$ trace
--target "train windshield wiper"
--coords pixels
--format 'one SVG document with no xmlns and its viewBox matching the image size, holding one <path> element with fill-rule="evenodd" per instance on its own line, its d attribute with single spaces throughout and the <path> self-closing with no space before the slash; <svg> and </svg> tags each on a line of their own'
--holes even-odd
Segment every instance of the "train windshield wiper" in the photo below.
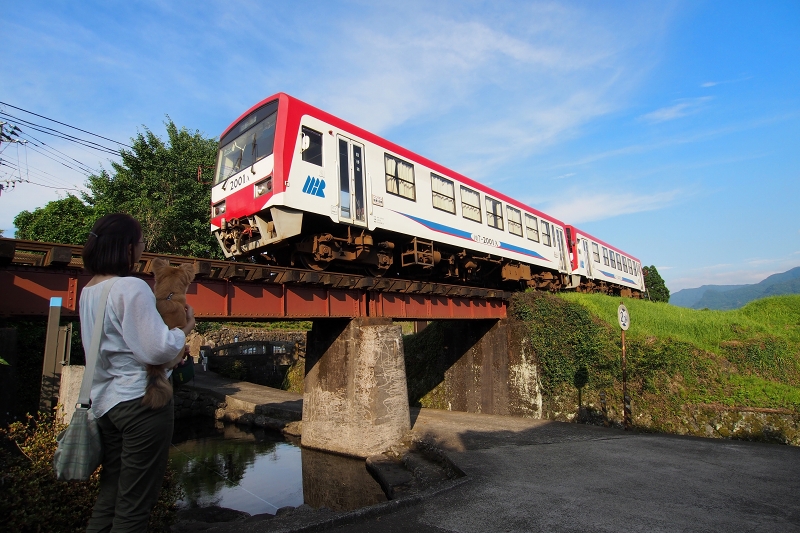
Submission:
<svg viewBox="0 0 800 533">
<path fill-rule="evenodd" d="M 251 153 L 252 161 L 251 166 L 251 170 L 250 168 L 251 173 L 255 174 L 254 167 L 254 165 L 257 160 L 257 139 L 255 133 L 253 136 L 253 140 Z"/>
<path fill-rule="evenodd" d="M 242 149 L 236 161 L 227 177 L 222 181 L 222 190 L 226 190 L 226 183 L 240 168 L 243 156 L 244 149 Z"/>
</svg>

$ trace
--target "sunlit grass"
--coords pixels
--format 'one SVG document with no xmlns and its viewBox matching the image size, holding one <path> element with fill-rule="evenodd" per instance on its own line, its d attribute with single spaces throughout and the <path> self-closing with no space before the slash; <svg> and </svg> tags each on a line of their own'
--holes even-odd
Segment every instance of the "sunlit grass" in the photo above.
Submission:
<svg viewBox="0 0 800 533">
<path fill-rule="evenodd" d="M 630 312 L 631 324 L 627 334 L 629 350 L 644 379 L 655 379 L 656 373 L 647 378 L 647 369 L 660 369 L 673 376 L 680 376 L 683 401 L 689 404 L 715 403 L 729 406 L 791 409 L 800 411 L 800 295 L 770 297 L 752 302 L 741 309 L 728 311 L 694 310 L 661 303 L 591 294 L 564 293 L 559 296 L 569 302 L 580 305 L 611 326 L 612 335 L 618 339 L 617 307 L 623 302 Z"/>
<path fill-rule="evenodd" d="M 690 343 L 707 351 L 718 352 L 722 343 L 765 335 L 772 335 L 785 338 L 792 345 L 800 345 L 800 295 L 771 297 L 753 302 L 740 309 L 727 311 L 696 310 L 674 306 L 669 304 L 594 294 L 563 293 L 562 297 L 567 300 L 582 305 L 603 320 L 617 327 L 617 307 L 623 302 L 630 314 L 631 320 L 628 336 L 667 338 Z"/>
</svg>

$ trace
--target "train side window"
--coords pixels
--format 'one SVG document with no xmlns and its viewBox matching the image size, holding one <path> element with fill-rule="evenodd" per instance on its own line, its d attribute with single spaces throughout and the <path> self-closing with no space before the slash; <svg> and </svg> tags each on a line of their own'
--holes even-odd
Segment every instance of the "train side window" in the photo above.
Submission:
<svg viewBox="0 0 800 533">
<path fill-rule="evenodd" d="M 594 262 L 599 263 L 600 263 L 600 258 L 599 247 L 597 243 L 592 243 L 592 251 Z"/>
<path fill-rule="evenodd" d="M 638 263 L 634 263 L 635 276 L 639 277 L 639 267 Z"/>
<path fill-rule="evenodd" d="M 603 256 L 603 262 L 605 266 L 609 266 L 609 264 L 608 249 L 605 247 L 602 248 Z"/>
<path fill-rule="evenodd" d="M 502 206 L 501 202 L 487 196 L 486 195 L 485 200 L 487 216 L 487 221 L 488 225 L 497 229 L 503 230 L 504 226 L 502 212 Z"/>
<path fill-rule="evenodd" d="M 619 270 L 622 270 L 622 263 L 621 259 L 620 254 L 616 253 L 617 267 L 615 267 Z"/>
<path fill-rule="evenodd" d="M 455 206 L 454 185 L 453 181 L 444 178 L 435 174 L 431 173 L 432 197 L 432 203 L 433 207 L 450 213 L 455 214 Z"/>
<path fill-rule="evenodd" d="M 414 165 L 385 153 L 386 185 L 387 193 L 393 194 L 399 196 L 415 201 L 415 192 Z"/>
<path fill-rule="evenodd" d="M 550 227 L 549 223 L 543 220 L 541 222 L 541 228 L 542 244 L 549 246 L 551 246 Z"/>
<path fill-rule="evenodd" d="M 525 216 L 527 233 L 528 239 L 536 242 L 540 242 L 540 239 L 538 225 L 538 219 L 535 217 L 526 213 Z"/>
<path fill-rule="evenodd" d="M 634 274 L 634 267 L 632 262 L 629 258 L 628 260 L 629 272 L 630 274 Z"/>
<path fill-rule="evenodd" d="M 302 129 L 302 142 L 301 146 L 302 152 L 302 160 L 317 165 L 322 166 L 322 141 L 323 135 L 319 132 L 303 126 Z"/>
<path fill-rule="evenodd" d="M 507 220 L 508 219 L 509 232 L 515 235 L 523 236 L 523 233 L 521 221 L 521 212 L 517 209 L 506 205 Z"/>
<path fill-rule="evenodd" d="M 623 257 L 622 258 L 622 268 L 625 273 L 628 273 L 628 269 L 627 258 Z"/>
<path fill-rule="evenodd" d="M 480 203 L 480 196 L 478 192 L 461 185 L 461 191 L 462 211 L 463 217 L 478 222 L 482 222 Z"/>
<path fill-rule="evenodd" d="M 609 255 L 610 255 L 610 265 L 612 268 L 616 269 L 616 262 L 615 258 L 614 253 L 612 250 Z"/>
</svg>

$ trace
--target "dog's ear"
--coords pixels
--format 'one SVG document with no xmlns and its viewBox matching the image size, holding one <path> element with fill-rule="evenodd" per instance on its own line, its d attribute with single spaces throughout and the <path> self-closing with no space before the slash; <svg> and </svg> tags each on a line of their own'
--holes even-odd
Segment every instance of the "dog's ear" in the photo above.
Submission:
<svg viewBox="0 0 800 533">
<path fill-rule="evenodd" d="M 159 276 L 164 269 L 169 266 L 169 263 L 165 260 L 161 258 L 154 258 L 151 263 L 151 270 L 154 276 Z"/>
<path fill-rule="evenodd" d="M 195 277 L 196 270 L 194 264 L 188 263 L 184 263 L 179 266 L 185 277 L 185 282 L 187 285 L 193 281 Z"/>
</svg>

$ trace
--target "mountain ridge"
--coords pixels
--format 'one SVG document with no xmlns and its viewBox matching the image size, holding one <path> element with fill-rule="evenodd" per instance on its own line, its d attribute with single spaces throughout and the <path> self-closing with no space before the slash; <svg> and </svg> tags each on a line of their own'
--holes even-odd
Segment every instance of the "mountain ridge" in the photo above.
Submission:
<svg viewBox="0 0 800 533">
<path fill-rule="evenodd" d="M 698 309 L 726 310 L 739 308 L 751 301 L 769 296 L 788 294 L 800 294 L 800 267 L 795 267 L 785 272 L 774 274 L 755 284 L 739 285 L 704 285 L 697 288 L 683 289 L 670 296 L 670 303 L 677 306 Z"/>
</svg>

